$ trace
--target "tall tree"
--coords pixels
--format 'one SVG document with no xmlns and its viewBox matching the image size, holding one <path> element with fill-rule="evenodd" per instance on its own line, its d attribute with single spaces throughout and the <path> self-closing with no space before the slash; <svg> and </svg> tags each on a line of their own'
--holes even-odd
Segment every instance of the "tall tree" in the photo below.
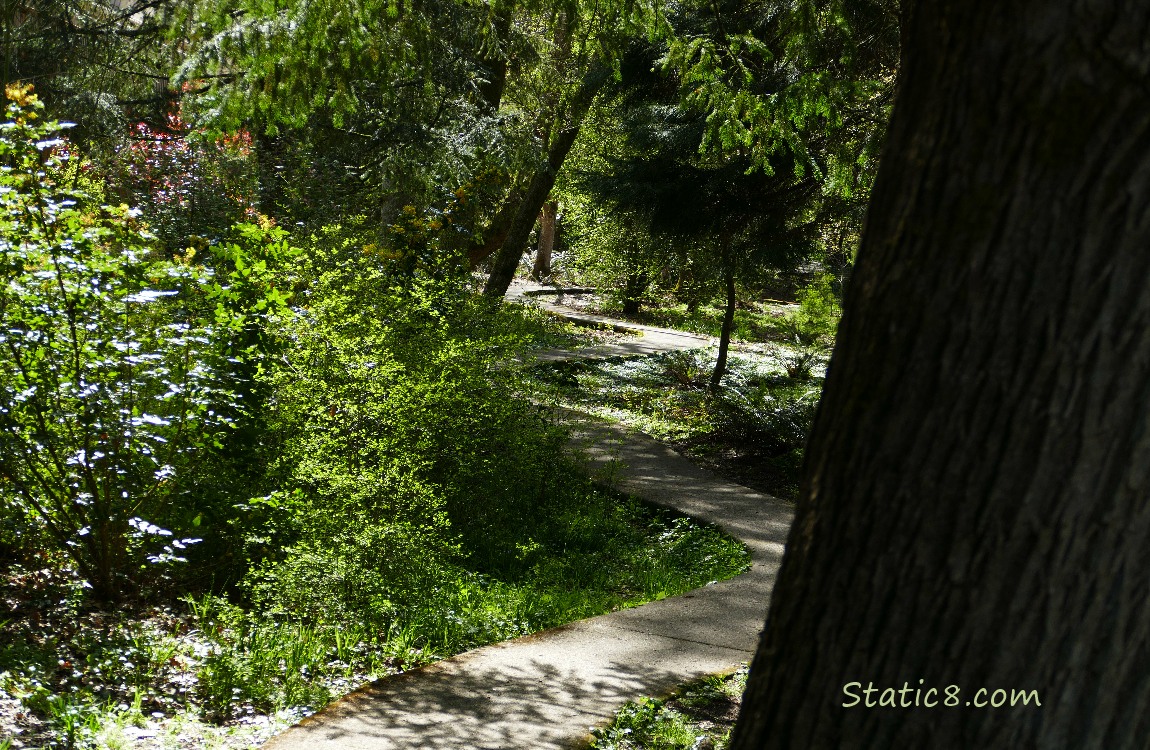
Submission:
<svg viewBox="0 0 1150 750">
<path fill-rule="evenodd" d="M 735 154 L 769 170 L 772 156 L 783 150 L 804 155 L 808 167 L 827 179 L 827 187 L 842 196 L 866 195 L 874 176 L 875 155 L 882 140 L 898 62 L 898 1 L 894 0 L 697 0 L 680 4 L 671 22 L 675 28 L 659 67 L 676 74 L 684 107 L 707 115 L 699 152 L 721 158 Z"/>
<path fill-rule="evenodd" d="M 540 57 L 549 63 L 539 67 L 539 75 L 524 78 L 525 90 L 532 91 L 542 113 L 536 129 L 541 135 L 541 152 L 530 169 L 525 188 L 518 195 L 518 206 L 496 255 L 484 292 L 488 296 L 503 297 L 527 247 L 527 241 L 539 213 L 547 200 L 593 106 L 616 71 L 619 57 L 635 40 L 659 33 L 663 26 L 660 3 L 626 1 L 622 2 L 568 2 L 561 4 L 552 24 L 553 46 Z"/>
<path fill-rule="evenodd" d="M 331 1 L 196 0 L 185 22 L 188 53 L 176 80 L 203 83 L 208 89 L 198 100 L 202 112 L 218 126 L 252 125 L 262 131 L 292 130 L 292 138 L 307 137 L 307 151 L 339 152 L 337 172 L 354 173 L 376 208 L 382 228 L 393 224 L 406 206 L 441 214 L 465 192 L 468 220 L 436 221 L 435 248 L 454 257 L 466 255 L 473 265 L 504 246 L 521 251 L 585 113 L 611 72 L 619 42 L 658 25 L 657 2 L 567 0 L 559 4 L 530 0 L 419 0 L 409 3 L 377 0 L 349 3 Z M 312 172 L 323 156 L 311 152 L 301 173 Z M 467 187 L 478 183 L 503 185 L 478 195 Z M 323 143 L 314 133 L 339 134 Z"/>
<path fill-rule="evenodd" d="M 802 167 L 807 153 L 779 147 L 759 161 L 736 153 L 701 155 L 697 149 L 709 124 L 707 116 L 683 106 L 678 99 L 677 82 L 651 74 L 650 58 L 638 53 L 625 69 L 621 127 L 624 132 L 622 153 L 607 160 L 606 170 L 584 173 L 582 183 L 623 214 L 641 217 L 642 228 L 657 236 L 665 253 L 691 245 L 705 257 L 721 284 L 725 307 L 711 387 L 718 388 L 725 373 L 736 305 L 736 281 L 749 281 L 764 270 L 792 268 L 814 251 L 814 205 L 819 196 L 819 182 L 812 169 Z M 635 302 L 646 289 L 645 279 L 639 289 L 625 291 L 625 312 L 638 312 L 637 304 L 627 311 L 627 301 Z"/>
<path fill-rule="evenodd" d="M 290 191 L 304 184 L 302 200 L 278 196 L 270 203 L 286 202 L 294 218 L 308 218 L 309 208 L 330 193 L 337 212 L 376 214 L 381 225 L 390 224 L 405 204 L 423 206 L 437 199 L 440 187 L 449 193 L 475 174 L 478 150 L 502 153 L 501 139 L 488 114 L 500 93 L 499 69 L 494 69 L 492 37 L 504 28 L 499 16 L 482 4 L 435 0 L 398 4 L 382 0 L 358 2 L 287 2 L 195 0 L 189 6 L 177 35 L 184 59 L 175 79 L 200 91 L 188 108 L 200 122 L 224 129 L 246 127 L 256 132 L 265 185 L 270 174 L 285 178 L 278 187 Z"/>
<path fill-rule="evenodd" d="M 902 79 L 859 258 L 810 444 L 800 504 L 733 742 L 734 748 L 790 747 L 1129 748 L 1150 746 L 1150 670 L 1150 488 L 1145 467 L 1150 466 L 1150 295 L 1150 103 L 1146 83 L 1150 62 L 1150 5 L 1136 0 L 1071 3 L 920 0 L 906 4 Z M 999 711 L 976 704 L 1006 699 Z M 1009 705 L 1026 690 L 1030 705 Z"/>
<path fill-rule="evenodd" d="M 821 263 L 844 278 L 852 262 L 892 101 L 899 54 L 898 0 L 700 0 L 681 4 L 671 22 L 675 29 L 659 66 L 677 78 L 683 108 L 706 115 L 699 151 L 708 158 L 738 158 L 769 172 L 778 156 L 797 157 L 802 174 L 813 174 L 820 182 Z"/>
<path fill-rule="evenodd" d="M 563 112 L 556 117 L 555 132 L 524 190 L 513 218 L 497 254 L 489 277 L 484 289 L 484 294 L 498 298 L 504 297 L 526 248 L 528 238 L 542 207 L 550 195 L 558 175 L 579 134 L 583 121 L 596 97 L 609 78 L 610 68 L 600 61 L 594 61 Z"/>
</svg>

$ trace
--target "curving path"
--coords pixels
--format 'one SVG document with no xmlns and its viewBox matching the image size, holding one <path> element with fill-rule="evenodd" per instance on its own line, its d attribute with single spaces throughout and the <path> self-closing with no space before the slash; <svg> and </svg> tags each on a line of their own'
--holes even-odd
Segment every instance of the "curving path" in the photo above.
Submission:
<svg viewBox="0 0 1150 750">
<path fill-rule="evenodd" d="M 577 359 L 600 359 L 622 356 L 640 356 L 675 350 L 683 350 L 704 347 L 716 341 L 711 337 L 670 329 L 649 326 L 576 310 L 561 304 L 564 294 L 592 291 L 588 289 L 563 289 L 516 281 L 508 290 L 507 299 L 521 301 L 526 299 L 552 313 L 579 325 L 603 327 L 639 335 L 635 338 L 574 350 L 554 350 L 534 353 L 534 358 L 539 361 L 557 361 Z M 555 302 L 547 298 L 553 295 L 557 297 Z"/>
<path fill-rule="evenodd" d="M 752 657 L 792 519 L 791 505 L 721 479 L 646 436 L 570 412 L 574 445 L 586 456 L 587 468 L 619 489 L 720 526 L 748 546 L 753 567 L 741 576 L 677 596 L 470 651 L 416 670 L 379 680 L 351 693 L 267 743 L 268 750 L 391 749 L 543 750 L 586 746 L 590 727 L 607 722 L 624 702 L 646 695 L 663 694 L 696 677 L 730 669 Z M 669 348 L 690 348 L 677 338 Z M 708 340 L 690 336 L 698 347 Z"/>
</svg>

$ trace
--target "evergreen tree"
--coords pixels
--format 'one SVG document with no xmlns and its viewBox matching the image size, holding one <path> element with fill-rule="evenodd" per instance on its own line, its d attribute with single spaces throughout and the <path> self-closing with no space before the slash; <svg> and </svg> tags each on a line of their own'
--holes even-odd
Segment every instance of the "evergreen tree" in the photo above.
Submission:
<svg viewBox="0 0 1150 750">
<path fill-rule="evenodd" d="M 736 280 L 749 280 L 766 269 L 791 268 L 814 251 L 814 201 L 818 196 L 819 182 L 810 170 L 798 170 L 795 152 L 776 150 L 765 169 L 755 169 L 750 157 L 699 155 L 697 148 L 706 125 L 703 115 L 686 111 L 666 84 L 641 73 L 649 66 L 633 64 L 623 128 L 626 134 L 625 157 L 617 157 L 609 173 L 585 175 L 584 184 L 625 214 L 642 218 L 641 228 L 652 233 L 657 243 L 674 252 L 674 248 L 692 247 L 706 256 L 705 266 L 716 269 L 726 301 L 718 357 L 710 384 L 716 388 L 724 375 L 736 304 Z"/>
<path fill-rule="evenodd" d="M 75 121 L 77 125 L 70 133 L 71 141 L 96 147 L 106 155 L 125 139 L 129 116 L 162 124 L 171 96 L 167 83 L 170 61 L 162 44 L 166 31 L 167 18 L 175 3 L 171 0 L 0 0 L 0 88 L 19 81 L 35 84 L 38 95 L 54 116 Z"/>
</svg>

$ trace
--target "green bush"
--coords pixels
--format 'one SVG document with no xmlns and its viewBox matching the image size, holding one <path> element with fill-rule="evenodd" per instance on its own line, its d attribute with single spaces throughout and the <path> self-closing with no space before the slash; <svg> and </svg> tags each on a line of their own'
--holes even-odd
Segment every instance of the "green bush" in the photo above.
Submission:
<svg viewBox="0 0 1150 750">
<path fill-rule="evenodd" d="M 609 727 L 594 730 L 591 748 L 598 750 L 674 750 L 692 748 L 700 736 L 690 727 L 682 714 L 667 707 L 664 700 L 644 698 L 637 702 L 629 702 L 616 713 L 614 721 Z"/>
<path fill-rule="evenodd" d="M 302 290 L 294 316 L 285 317 L 278 335 L 283 343 L 281 365 L 265 375 L 274 405 L 272 417 L 284 443 L 277 465 L 279 493 L 249 504 L 265 520 L 251 551 L 256 564 L 247 586 L 258 606 L 318 622 L 355 618 L 386 624 L 396 606 L 407 606 L 441 583 L 450 565 L 466 556 L 462 541 L 479 557 L 492 529 L 514 523 L 538 496 L 558 457 L 559 436 L 529 403 L 516 397 L 514 380 L 504 364 L 529 335 L 503 312 L 469 293 L 459 279 L 440 280 L 394 268 L 373 244 L 334 227 L 316 238 L 300 268 Z"/>
<path fill-rule="evenodd" d="M 732 710 L 737 708 L 746 683 L 747 670 L 745 666 L 730 675 L 710 675 L 681 686 L 668 700 L 642 698 L 637 702 L 629 702 L 617 711 L 611 725 L 592 730 L 591 750 L 697 750 L 701 748 L 720 750 L 728 747 L 734 719 Z"/>
<path fill-rule="evenodd" d="M 816 345 L 828 347 L 832 344 L 842 312 L 840 302 L 833 290 L 833 277 L 828 274 L 822 274 L 815 279 L 813 283 L 799 292 L 799 309 L 786 318 L 785 325 L 788 331 L 797 342 L 807 346 Z"/>
<path fill-rule="evenodd" d="M 191 316 L 214 325 L 214 345 L 225 358 L 218 379 L 235 398 L 217 408 L 231 425 L 218 442 L 192 466 L 177 503 L 170 505 L 162 523 L 169 528 L 194 528 L 203 541 L 189 551 L 188 564 L 172 571 L 179 574 L 178 585 L 187 590 L 225 590 L 246 574 L 244 544 L 260 515 L 241 500 L 274 492 L 277 478 L 267 471 L 282 450 L 280 431 L 271 416 L 272 391 L 266 374 L 277 369 L 290 342 L 275 335 L 273 322 L 292 314 L 288 306 L 296 289 L 301 249 L 295 246 L 286 232 L 268 223 L 235 225 L 223 240 L 188 252 L 189 260 L 202 262 L 211 279 L 189 303 Z"/>
<path fill-rule="evenodd" d="M 435 653 L 448 653 L 601 612 L 638 599 L 658 598 L 713 579 L 695 580 L 719 569 L 729 574 L 742 568 L 742 554 L 711 529 L 662 520 L 657 531 L 633 526 L 645 513 L 595 491 L 563 457 L 564 433 L 545 412 L 521 396 L 527 387 L 508 363 L 538 332 L 536 322 L 471 294 L 457 278 L 439 280 L 403 269 L 398 273 L 353 231 L 333 228 L 315 239 L 300 266 L 301 289 L 295 314 L 282 320 L 280 366 L 267 373 L 274 426 L 283 438 L 276 492 L 248 501 L 249 554 L 254 564 L 244 587 L 257 611 L 317 628 L 353 621 L 370 627 L 378 634 L 401 630 Z"/>
<path fill-rule="evenodd" d="M 332 699 L 332 685 L 377 669 L 377 654 L 365 648 L 364 641 L 375 639 L 369 628 L 353 622 L 332 626 L 315 627 L 302 623 L 255 616 L 219 598 L 208 596 L 189 600 L 196 625 L 210 640 L 211 646 L 196 669 L 195 698 L 215 719 L 226 720 L 251 708 L 263 711 L 302 706 L 318 707 Z"/>
<path fill-rule="evenodd" d="M 714 402 L 715 426 L 723 431 L 733 440 L 742 444 L 760 446 L 772 453 L 801 449 L 811 428 L 820 393 L 819 383 L 788 377 L 766 377 L 754 372 L 748 374 L 735 369 L 728 378 L 725 387 L 716 394 Z"/>
<path fill-rule="evenodd" d="M 250 133 L 243 130 L 231 135 L 219 136 L 195 130 L 176 111 L 168 114 L 164 128 L 153 128 L 141 121 L 132 126 L 132 136 L 109 167 L 113 170 L 117 193 L 139 208 L 161 246 L 169 253 L 180 252 L 191 242 L 201 238 L 222 239 L 235 222 L 254 220 L 257 194 L 257 166 Z"/>
<path fill-rule="evenodd" d="M 35 522 L 57 548 L 68 555 L 103 601 L 115 600 L 146 558 L 154 562 L 178 559 L 183 547 L 194 540 L 178 540 L 155 522 L 172 502 L 188 467 L 208 448 L 219 443 L 230 423 L 225 411 L 233 396 L 219 376 L 227 369 L 226 354 L 215 345 L 217 328 L 228 324 L 224 319 L 207 325 L 190 314 L 188 304 L 209 280 L 200 268 L 155 257 L 148 237 L 127 207 L 93 206 L 61 185 L 57 175 L 65 158 L 58 122 L 37 123 L 41 106 L 27 87 L 9 87 L 8 121 L 0 125 L 0 158 L 7 166 L 0 175 L 0 405 L 0 493 L 8 516 Z"/>
</svg>

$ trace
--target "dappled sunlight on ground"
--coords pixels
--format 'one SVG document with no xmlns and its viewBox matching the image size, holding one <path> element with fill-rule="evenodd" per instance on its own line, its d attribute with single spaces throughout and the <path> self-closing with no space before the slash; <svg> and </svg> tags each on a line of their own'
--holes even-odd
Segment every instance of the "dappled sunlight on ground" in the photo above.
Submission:
<svg viewBox="0 0 1150 750">
<path fill-rule="evenodd" d="M 686 681 L 702 675 L 730 669 L 751 658 L 762 625 L 791 520 L 790 505 L 718 478 L 696 467 L 655 440 L 572 413 L 566 415 L 574 424 L 573 449 L 583 454 L 587 470 L 619 489 L 722 527 L 745 544 L 752 553 L 752 569 L 745 574 L 680 595 L 480 649 L 373 684 L 343 698 L 270 743 L 270 750 L 382 748 L 570 748 L 586 741 L 590 727 L 608 721 L 621 704 L 645 695 L 666 693 Z"/>
</svg>

